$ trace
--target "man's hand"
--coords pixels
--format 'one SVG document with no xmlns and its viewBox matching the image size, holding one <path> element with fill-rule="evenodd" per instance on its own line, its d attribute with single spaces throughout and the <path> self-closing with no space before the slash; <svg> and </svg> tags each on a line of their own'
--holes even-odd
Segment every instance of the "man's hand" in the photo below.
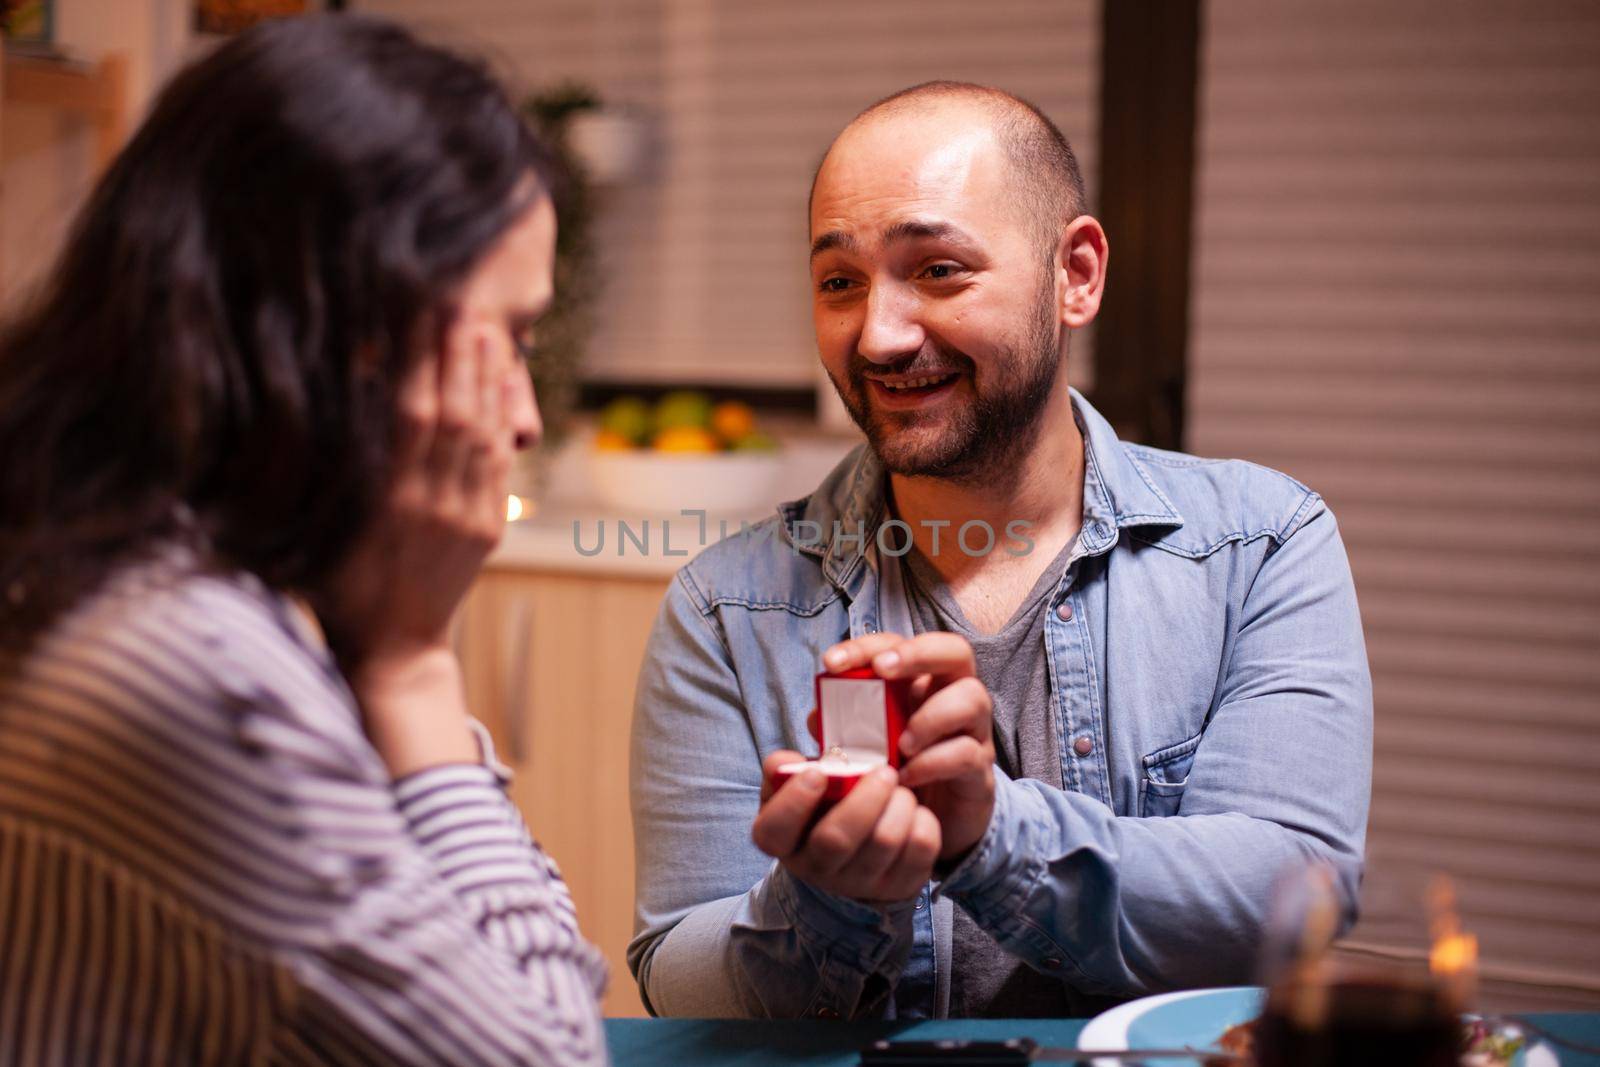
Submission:
<svg viewBox="0 0 1600 1067">
<path fill-rule="evenodd" d="M 864 776 L 843 799 L 812 825 L 827 777 L 813 768 L 774 788 L 772 775 L 783 765 L 806 760 L 793 751 L 779 751 L 764 762 L 761 808 L 752 827 L 752 838 L 762 851 L 774 857 L 795 877 L 824 892 L 873 904 L 891 903 L 914 898 L 930 878 L 941 844 L 940 824 L 931 811 L 920 805 L 911 790 L 898 785 L 896 771 L 885 766 Z"/>
<path fill-rule="evenodd" d="M 929 631 L 909 639 L 888 633 L 873 634 L 836 644 L 823 655 L 824 664 L 832 672 L 870 665 L 881 678 L 910 680 L 913 709 L 899 743 L 904 762 L 900 772 L 900 784 L 915 791 L 921 802 L 937 817 L 943 834 L 939 861 L 947 865 L 960 859 L 984 836 L 992 816 L 995 792 L 992 699 L 977 675 L 971 644 L 957 634 Z"/>
</svg>

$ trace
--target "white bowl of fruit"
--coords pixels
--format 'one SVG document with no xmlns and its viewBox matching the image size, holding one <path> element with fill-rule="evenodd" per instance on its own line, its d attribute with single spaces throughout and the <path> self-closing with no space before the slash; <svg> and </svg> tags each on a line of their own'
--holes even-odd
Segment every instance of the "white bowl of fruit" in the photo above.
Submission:
<svg viewBox="0 0 1600 1067">
<path fill-rule="evenodd" d="M 747 513 L 775 504 L 774 487 L 782 470 L 782 458 L 775 440 L 758 426 L 753 410 L 739 401 L 716 403 L 699 391 L 681 390 L 667 393 L 653 404 L 634 396 L 618 397 L 603 408 L 589 458 L 590 473 L 595 494 L 605 503 L 624 512 L 676 513 L 701 510 L 710 513 Z"/>
</svg>

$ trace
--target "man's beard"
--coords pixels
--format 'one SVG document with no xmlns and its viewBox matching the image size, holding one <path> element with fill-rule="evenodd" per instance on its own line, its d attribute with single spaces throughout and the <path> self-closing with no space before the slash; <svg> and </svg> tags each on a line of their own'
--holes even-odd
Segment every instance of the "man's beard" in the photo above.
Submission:
<svg viewBox="0 0 1600 1067">
<path fill-rule="evenodd" d="M 1054 335 L 1053 286 L 1047 286 L 1036 303 L 1031 322 L 1018 340 L 1000 346 L 984 369 L 984 383 L 980 391 L 974 360 L 963 353 L 929 343 L 902 366 L 875 365 L 853 352 L 847 370 L 848 388 L 835 379 L 833 383 L 848 411 L 887 470 L 902 476 L 935 478 L 965 484 L 1004 481 L 1039 438 L 1041 414 L 1054 390 L 1062 352 Z M 915 376 L 924 373 L 946 373 L 957 369 L 966 377 L 974 396 L 964 405 L 945 404 L 937 413 L 875 411 L 870 400 L 868 372 Z"/>
</svg>

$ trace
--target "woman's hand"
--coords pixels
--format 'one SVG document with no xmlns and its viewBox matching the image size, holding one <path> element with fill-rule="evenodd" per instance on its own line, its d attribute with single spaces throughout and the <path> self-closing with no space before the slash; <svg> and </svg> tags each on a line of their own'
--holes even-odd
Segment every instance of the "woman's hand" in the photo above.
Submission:
<svg viewBox="0 0 1600 1067">
<path fill-rule="evenodd" d="M 459 667 L 447 637 L 454 613 L 504 528 L 508 476 L 516 449 L 511 419 L 522 369 L 503 330 L 459 316 L 446 328 L 441 349 L 420 359 L 400 387 L 394 472 L 390 488 L 370 525 L 332 580 L 312 601 L 367 718 L 369 734 L 397 776 L 430 764 L 478 760 L 477 745 L 467 728 Z"/>
<path fill-rule="evenodd" d="M 488 554 L 500 538 L 505 522 L 507 480 L 515 449 L 508 414 L 516 363 L 503 332 L 460 318 L 446 330 L 442 350 L 420 358 L 400 387 L 393 477 L 387 497 L 317 608 L 336 648 L 354 666 L 445 646 L 451 618 Z"/>
</svg>

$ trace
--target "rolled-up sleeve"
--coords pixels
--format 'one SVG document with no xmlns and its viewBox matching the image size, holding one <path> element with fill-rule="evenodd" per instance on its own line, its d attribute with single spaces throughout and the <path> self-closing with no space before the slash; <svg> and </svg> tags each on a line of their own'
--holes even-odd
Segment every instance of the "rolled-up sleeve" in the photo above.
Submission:
<svg viewBox="0 0 1600 1067">
<path fill-rule="evenodd" d="M 1187 985 L 1250 980 L 1275 881 L 1287 869 L 1315 861 L 1333 870 L 1347 926 L 1354 921 L 1371 781 L 1372 695 L 1359 614 L 1346 555 L 1332 514 L 1318 506 L 1266 556 L 1243 598 L 1234 641 L 1175 816 L 1146 818 L 1119 815 L 1089 796 L 998 775 L 995 813 L 985 837 L 939 886 L 1004 947 L 1040 971 L 1058 976 L 1087 992 L 1124 997 Z"/>
<path fill-rule="evenodd" d="M 723 637 L 687 572 L 681 572 L 667 594 L 649 642 L 637 690 L 632 741 L 631 782 L 637 865 L 637 932 L 628 952 L 645 1004 L 657 1015 L 793 1017 L 817 1013 L 853 1019 L 883 1014 L 911 946 L 911 902 L 883 909 L 837 898 L 797 881 L 754 846 L 749 830 L 760 805 L 761 758 Z"/>
</svg>

